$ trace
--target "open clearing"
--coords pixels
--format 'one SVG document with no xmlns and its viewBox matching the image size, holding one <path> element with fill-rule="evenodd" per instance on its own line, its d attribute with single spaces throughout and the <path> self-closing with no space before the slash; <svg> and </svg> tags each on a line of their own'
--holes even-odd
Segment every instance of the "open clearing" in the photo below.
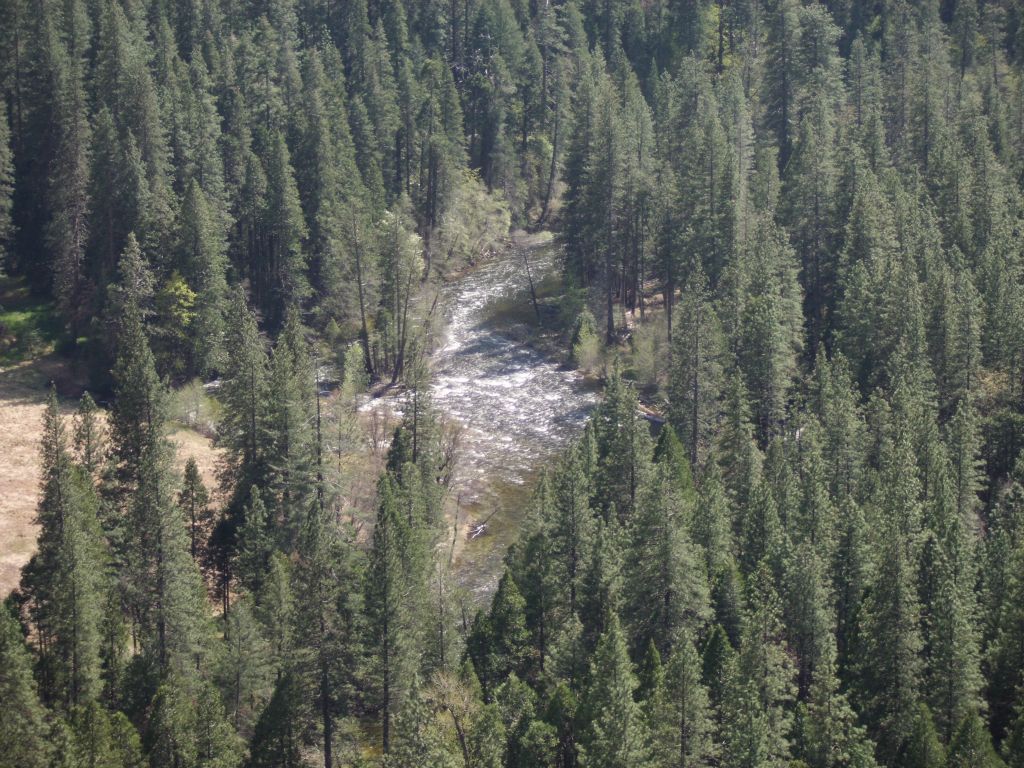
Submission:
<svg viewBox="0 0 1024 768">
<path fill-rule="evenodd" d="M 21 569 L 35 550 L 37 527 L 34 523 L 35 510 L 39 494 L 39 445 L 47 389 L 51 381 L 56 384 L 64 413 L 69 416 L 73 413 L 82 389 L 80 382 L 64 361 L 52 354 L 35 360 L 0 369 L 0 600 L 18 585 Z M 178 445 L 178 463 L 180 469 L 190 455 L 195 456 L 207 487 L 215 487 L 215 469 L 218 453 L 209 439 L 189 429 L 173 427 L 169 438 Z"/>
</svg>

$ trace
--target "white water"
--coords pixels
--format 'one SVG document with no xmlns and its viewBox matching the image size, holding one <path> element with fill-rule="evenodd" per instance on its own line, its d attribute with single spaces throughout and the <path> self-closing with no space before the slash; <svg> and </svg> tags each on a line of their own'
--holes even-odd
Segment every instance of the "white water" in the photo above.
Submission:
<svg viewBox="0 0 1024 768">
<path fill-rule="evenodd" d="M 528 493 L 541 468 L 552 461 L 571 438 L 579 434 L 598 398 L 578 374 L 504 334 L 494 326 L 495 301 L 513 299 L 529 305 L 528 281 L 521 250 L 510 249 L 445 287 L 442 298 L 447 326 L 432 357 L 432 397 L 436 410 L 462 427 L 453 495 L 458 501 L 462 521 L 488 522 L 484 534 L 466 542 L 459 557 L 460 582 L 477 592 L 486 593 L 495 583 L 505 548 L 513 541 L 525 511 Z M 552 247 L 529 248 L 530 269 L 536 282 L 554 267 Z M 401 406 L 400 399 L 390 404 L 398 410 Z"/>
<path fill-rule="evenodd" d="M 528 284 L 521 255 L 510 251 L 497 260 L 489 262 L 447 288 L 444 298 L 448 310 L 445 340 L 433 357 L 433 395 L 435 406 L 463 425 L 462 469 L 518 484 L 533 476 L 539 461 L 558 451 L 573 436 L 580 431 L 597 397 L 584 386 L 579 376 L 491 327 L 489 310 L 495 300 L 514 297 L 529 303 Z M 551 248 L 530 251 L 531 267 L 535 280 L 552 267 Z"/>
</svg>

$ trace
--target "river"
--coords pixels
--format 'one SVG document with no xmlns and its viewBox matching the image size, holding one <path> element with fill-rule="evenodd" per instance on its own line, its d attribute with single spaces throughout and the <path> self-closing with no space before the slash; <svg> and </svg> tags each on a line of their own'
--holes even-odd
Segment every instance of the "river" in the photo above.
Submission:
<svg viewBox="0 0 1024 768">
<path fill-rule="evenodd" d="M 505 333 L 496 318 L 499 310 L 512 302 L 530 303 L 529 284 L 520 247 L 511 247 L 444 286 L 440 297 L 446 321 L 431 358 L 433 404 L 438 411 L 461 427 L 457 466 L 451 498 L 460 525 L 455 567 L 458 583 L 481 599 L 493 589 L 500 575 L 504 552 L 516 537 L 541 467 L 549 464 L 573 437 L 579 434 L 597 401 L 597 393 L 580 375 Z M 555 247 L 549 244 L 525 246 L 535 282 L 554 269 Z M 486 521 L 486 527 L 474 537 L 476 526 Z"/>
</svg>

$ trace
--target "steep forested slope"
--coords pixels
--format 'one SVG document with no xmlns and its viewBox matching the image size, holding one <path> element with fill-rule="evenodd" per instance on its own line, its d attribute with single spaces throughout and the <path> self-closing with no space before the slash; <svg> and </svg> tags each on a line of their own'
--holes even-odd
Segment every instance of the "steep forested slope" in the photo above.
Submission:
<svg viewBox="0 0 1024 768">
<path fill-rule="evenodd" d="M 52 394 L 43 425 L 38 550 L 0 614 L 0 765 L 206 768 L 322 766 L 639 767 L 1024 767 L 1024 304 L 1021 241 L 1024 120 L 1020 7 L 1009 0 L 871 3 L 726 0 L 0 0 L 0 235 L 4 272 L 54 307 L 58 354 L 91 372 L 91 389 L 111 405 L 105 421 L 87 394 L 70 422 Z M 605 369 L 605 398 L 583 434 L 539 480 L 524 531 L 484 612 L 453 585 L 446 516 L 459 440 L 431 403 L 425 285 L 482 257 L 512 226 L 558 229 L 564 256 L 560 313 L 535 311 L 538 323 L 561 325 L 570 363 Z M 216 504 L 194 462 L 177 472 L 168 438 L 170 388 L 196 378 L 213 383 L 221 461 Z M 357 399 L 368 384 L 406 387 L 404 413 L 390 440 L 367 438 Z M 631 379 L 668 423 L 652 438 Z M 342 375 L 330 393 L 324 362 L 338 362 Z M 354 497 L 377 471 L 374 498 Z"/>
</svg>

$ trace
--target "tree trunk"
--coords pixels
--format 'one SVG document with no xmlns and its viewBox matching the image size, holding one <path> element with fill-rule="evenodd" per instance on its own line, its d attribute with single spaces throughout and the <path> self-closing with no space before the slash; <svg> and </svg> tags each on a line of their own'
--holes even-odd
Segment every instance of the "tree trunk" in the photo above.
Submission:
<svg viewBox="0 0 1024 768">
<path fill-rule="evenodd" d="M 370 378 L 374 380 L 374 367 L 369 345 L 368 327 L 366 318 L 365 299 L 362 270 L 362 254 L 357 225 L 353 213 L 353 235 L 357 282 L 357 288 L 360 317 L 360 341 L 363 349 L 365 369 Z"/>
</svg>

